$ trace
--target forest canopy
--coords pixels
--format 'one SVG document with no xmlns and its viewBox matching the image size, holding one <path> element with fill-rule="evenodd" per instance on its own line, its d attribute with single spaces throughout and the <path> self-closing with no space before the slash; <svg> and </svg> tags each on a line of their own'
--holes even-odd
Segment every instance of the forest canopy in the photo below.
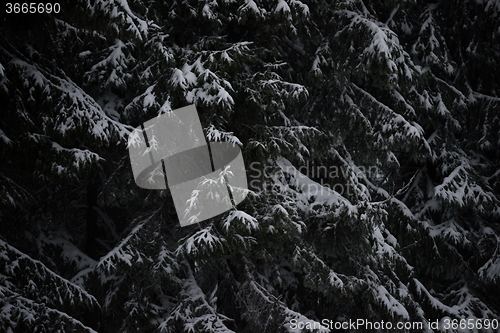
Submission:
<svg viewBox="0 0 500 333">
<path fill-rule="evenodd" d="M 300 332 L 297 322 L 317 332 L 335 331 L 321 324 L 324 319 L 340 322 L 359 320 L 424 323 L 423 329 L 406 328 L 400 332 L 458 332 L 457 328 L 432 328 L 430 322 L 473 318 L 492 322 L 500 317 L 500 19 L 500 2 L 493 0 L 428 1 L 298 0 L 61 0 L 59 11 L 30 13 L 1 11 L 0 25 L 0 332 L 201 332 L 205 333 Z M 244 201 L 227 212 L 195 225 L 180 227 L 170 190 L 145 190 L 135 184 L 126 142 L 131 131 L 147 120 L 194 103 L 207 140 L 235 144 L 242 150 L 250 192 Z M 469 332 L 497 332 L 494 327 L 475 328 Z M 372 331 L 365 327 L 345 332 Z"/>
</svg>

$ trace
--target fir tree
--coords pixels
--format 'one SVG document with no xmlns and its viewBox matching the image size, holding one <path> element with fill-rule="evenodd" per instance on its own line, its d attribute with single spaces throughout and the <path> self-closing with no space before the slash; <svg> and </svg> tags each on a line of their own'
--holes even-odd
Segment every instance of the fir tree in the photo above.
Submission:
<svg viewBox="0 0 500 333">
<path fill-rule="evenodd" d="M 500 177 L 499 5 L 494 1 L 426 2 L 287 0 L 190 1 L 94 1 L 62 2 L 62 13 L 37 15 L 27 22 L 14 15 L 4 17 L 0 31 L 0 100 L 3 106 L 0 122 L 0 328 L 7 332 L 297 332 L 291 323 L 303 322 L 318 326 L 321 319 L 428 322 L 448 317 L 452 319 L 493 319 L 499 317 L 500 233 Z M 227 141 L 242 147 L 250 186 L 248 199 L 230 211 L 196 225 L 180 228 L 169 191 L 144 191 L 134 184 L 126 143 L 129 132 L 148 119 L 189 104 L 196 105 L 208 141 Z M 326 326 L 315 331 L 330 332 Z"/>
</svg>

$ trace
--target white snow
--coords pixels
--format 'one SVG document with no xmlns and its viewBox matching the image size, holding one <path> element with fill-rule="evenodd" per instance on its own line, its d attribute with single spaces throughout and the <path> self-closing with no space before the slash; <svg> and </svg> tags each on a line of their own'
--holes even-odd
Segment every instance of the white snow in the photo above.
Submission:
<svg viewBox="0 0 500 333">
<path fill-rule="evenodd" d="M 295 7 L 300 9 L 302 15 L 304 16 L 308 16 L 310 12 L 309 9 L 309 7 L 301 1 L 299 0 L 290 0 L 290 3 Z"/>
<path fill-rule="evenodd" d="M 86 149 L 84 150 L 77 148 L 64 148 L 57 143 L 52 141 L 52 147 L 58 152 L 65 154 L 70 155 L 73 160 L 73 164 L 77 169 L 89 163 L 91 163 L 104 159 L 98 155 L 98 154 Z"/>
<path fill-rule="evenodd" d="M 127 0 L 97 0 L 94 5 L 88 5 L 94 12 L 96 8 L 98 8 L 110 14 L 111 18 L 119 17 L 126 22 L 128 26 L 127 30 L 133 32 L 137 38 L 142 39 L 148 35 L 148 27 L 150 23 L 140 18 L 135 14 L 134 14 L 130 8 Z M 116 27 L 118 32 L 120 30 Z"/>
<path fill-rule="evenodd" d="M 255 1 L 251 0 L 245 0 L 245 4 L 241 5 L 238 9 L 238 11 L 245 12 L 252 12 L 256 15 L 262 17 L 266 14 L 266 10 L 263 8 L 259 8 Z"/>
<path fill-rule="evenodd" d="M 10 144 L 12 140 L 8 138 L 4 131 L 0 129 L 0 139 L 6 144 Z"/>
<path fill-rule="evenodd" d="M 54 280 L 58 284 L 64 286 L 64 289 L 55 291 L 60 295 L 56 300 L 62 300 L 62 293 L 66 292 L 71 294 L 75 297 L 84 298 L 91 303 L 98 304 L 97 300 L 83 289 L 77 285 L 63 278 L 48 268 L 41 262 L 32 258 L 11 246 L 1 239 L 0 240 L 0 251 L 5 257 L 6 253 L 11 260 L 10 265 L 6 269 L 5 274 L 10 275 L 14 275 L 15 274 L 14 270 L 17 265 L 21 264 L 26 267 L 30 267 L 35 275 L 41 279 Z M 17 259 L 12 259 L 13 257 Z"/>
<path fill-rule="evenodd" d="M 283 172 L 291 176 L 290 185 L 297 187 L 301 191 L 297 193 L 297 206 L 302 210 L 306 212 L 313 212 L 316 205 L 326 205 L 326 206 L 339 208 L 340 206 L 348 208 L 349 214 L 357 213 L 357 208 L 337 192 L 312 180 L 298 171 L 287 159 L 281 157 L 276 160 L 277 165 L 281 168 Z"/>
<path fill-rule="evenodd" d="M 376 292 L 375 297 L 385 305 L 390 312 L 397 316 L 404 318 L 405 320 L 409 320 L 410 316 L 408 312 L 404 306 L 390 294 L 384 286 L 380 285 L 375 287 Z"/>
<path fill-rule="evenodd" d="M 156 85 L 151 85 L 153 86 L 148 87 L 143 95 L 141 95 L 143 98 L 143 107 L 146 108 L 154 105 L 155 104 L 156 96 L 153 90 L 155 86 Z"/>
<path fill-rule="evenodd" d="M 280 11 L 287 14 L 291 12 L 290 8 L 286 2 L 287 1 L 281 0 L 279 0 L 277 5 L 275 9 L 275 12 L 280 12 Z"/>
<path fill-rule="evenodd" d="M 215 14 L 214 13 L 212 9 L 213 8 L 218 6 L 218 4 L 216 0 L 214 0 L 210 2 L 206 2 L 202 10 L 202 15 L 208 19 L 212 20 L 215 19 L 216 19 L 217 15 Z"/>
<path fill-rule="evenodd" d="M 251 231 L 259 228 L 259 224 L 256 218 L 243 211 L 237 210 L 231 210 L 229 214 L 225 220 L 223 224 L 224 228 L 227 230 L 229 229 L 234 220 L 237 220 L 238 226 L 242 226 L 246 228 L 247 230 Z"/>
<path fill-rule="evenodd" d="M 500 281 L 500 249 L 498 245 L 494 254 L 478 271 L 479 275 L 484 278 L 493 281 Z M 500 242 L 499 238 L 491 228 L 484 228 L 484 233 L 496 238 L 497 244 Z"/>
<path fill-rule="evenodd" d="M 217 235 L 212 232 L 212 227 L 208 226 L 189 237 L 183 242 L 182 249 L 187 254 L 192 254 L 194 255 L 202 253 L 210 252 L 222 247 L 226 243 L 226 239 Z"/>
<path fill-rule="evenodd" d="M 226 132 L 222 130 L 217 129 L 213 124 L 211 124 L 206 128 L 204 129 L 207 137 L 208 141 L 212 142 L 219 142 L 224 141 L 232 143 L 234 145 L 243 146 L 242 142 L 231 132 Z"/>
</svg>

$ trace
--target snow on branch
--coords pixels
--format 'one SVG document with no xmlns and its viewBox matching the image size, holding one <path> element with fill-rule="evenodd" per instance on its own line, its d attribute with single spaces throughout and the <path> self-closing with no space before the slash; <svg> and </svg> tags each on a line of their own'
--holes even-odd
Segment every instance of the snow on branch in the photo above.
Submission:
<svg viewBox="0 0 500 333">
<path fill-rule="evenodd" d="M 154 222 L 153 220 L 162 208 L 152 213 L 146 218 L 142 219 L 122 241 L 113 249 L 104 256 L 100 260 L 96 267 L 97 270 L 101 270 L 105 273 L 110 273 L 116 270 L 119 266 L 123 265 L 131 267 L 136 263 L 151 261 L 152 259 L 148 257 L 140 250 L 139 245 L 142 241 L 143 233 L 147 233 L 147 227 Z"/>
<path fill-rule="evenodd" d="M 0 173 L 0 205 L 15 207 L 22 207 L 29 203 L 35 202 L 35 200 L 29 192 L 21 186 L 8 177 Z"/>
<path fill-rule="evenodd" d="M 232 319 L 218 312 L 216 308 L 211 304 L 210 300 L 199 286 L 189 265 L 186 261 L 182 261 L 187 271 L 187 277 L 183 282 L 182 290 L 179 295 L 179 303 L 170 313 L 170 315 L 158 326 L 160 333 L 173 333 L 182 332 L 188 333 L 193 332 L 216 333 L 235 333 L 224 324 Z"/>
<path fill-rule="evenodd" d="M 433 308 L 439 311 L 444 315 L 461 318 L 495 318 L 497 317 L 480 299 L 476 297 L 471 289 L 466 285 L 465 281 L 460 281 L 458 286 L 450 286 L 449 294 L 448 298 L 452 300 L 449 305 L 446 304 L 438 298 L 444 295 L 437 295 L 434 291 L 430 291 L 418 280 L 415 277 L 413 280 L 418 294 L 425 296 L 427 303 Z M 476 311 L 481 308 L 480 312 Z M 450 288 L 457 288 L 454 290 Z"/>
<path fill-rule="evenodd" d="M 267 12 L 264 8 L 260 8 L 255 1 L 251 0 L 245 0 L 245 3 L 238 8 L 238 12 L 244 13 L 245 14 L 249 13 L 255 15 L 255 16 L 260 18 L 265 16 Z"/>
<path fill-rule="evenodd" d="M 245 264 L 245 273 L 246 279 L 240 288 L 240 296 L 245 305 L 247 319 L 262 330 L 268 330 L 273 328 L 277 331 L 283 328 L 290 333 L 297 333 L 301 330 L 293 329 L 291 323 L 293 320 L 297 323 L 309 323 L 315 327 L 320 327 L 320 329 L 314 332 L 327 333 L 331 331 L 328 328 L 321 326 L 319 322 L 309 319 L 304 315 L 290 309 L 281 299 L 281 297 L 277 297 L 254 278 L 254 273 L 248 264 Z M 269 281 L 262 281 L 265 283 L 269 283 Z"/>
<path fill-rule="evenodd" d="M 348 24 L 340 29 L 336 36 L 338 38 L 345 33 L 350 33 L 356 31 L 364 36 L 370 36 L 363 41 L 363 45 L 359 46 L 363 50 L 355 50 L 354 44 L 349 51 L 356 51 L 356 56 L 355 63 L 358 63 L 360 69 L 368 68 L 370 72 L 378 75 L 382 74 L 385 75 L 384 82 L 386 86 L 389 82 L 389 86 L 397 85 L 402 77 L 406 81 L 410 81 L 414 78 L 408 53 L 402 47 L 396 34 L 386 26 L 363 16 L 353 11 L 345 10 L 337 12 L 337 14 L 350 20 Z M 359 60 L 366 59 L 366 65 Z M 359 57 L 359 51 L 361 51 L 361 57 Z"/>
<path fill-rule="evenodd" d="M 36 65 L 30 64 L 18 58 L 13 58 L 9 63 L 17 69 L 17 74 L 24 83 L 27 90 L 30 86 L 37 86 L 52 100 L 58 101 L 54 104 L 57 111 L 55 117 L 41 116 L 42 122 L 39 126 L 45 131 L 56 129 L 63 137 L 74 131 L 80 131 L 88 129 L 87 133 L 93 135 L 95 139 L 101 142 L 109 142 L 113 133 L 117 133 L 121 139 L 125 142 L 131 128 L 116 121 L 108 117 L 94 99 L 87 94 L 67 76 L 59 76 L 43 70 Z"/>
<path fill-rule="evenodd" d="M 91 295 L 77 285 L 63 278 L 46 267 L 42 262 L 35 260 L 11 246 L 4 241 L 0 239 L 0 257 L 2 260 L 0 265 L 1 283 L 12 292 L 21 294 L 25 297 L 31 299 L 35 302 L 44 304 L 50 307 L 57 308 L 62 311 L 71 311 L 76 308 L 83 305 L 90 309 L 96 307 L 100 307 L 95 297 Z"/>
<path fill-rule="evenodd" d="M 207 140 L 211 142 L 212 141 L 219 142 L 223 141 L 232 143 L 234 145 L 243 146 L 243 145 L 239 139 L 231 132 L 226 132 L 218 129 L 212 124 L 210 124 L 206 129 L 205 127 L 205 131 L 207 138 Z"/>
<path fill-rule="evenodd" d="M 123 31 L 129 32 L 135 37 L 141 40 L 147 37 L 148 33 L 148 29 L 152 22 L 147 21 L 138 17 L 130 8 L 127 0 L 98 0 L 94 1 L 88 0 L 78 0 L 85 3 L 86 7 L 90 9 L 93 16 L 98 12 L 104 13 L 111 21 L 109 24 L 115 29 L 116 33 L 120 33 Z"/>
<path fill-rule="evenodd" d="M 44 303 L 37 302 L 23 296 L 19 293 L 14 292 L 8 288 L 0 284 L 0 320 L 2 324 L 2 328 L 8 332 L 16 332 L 19 328 L 28 329 L 32 332 L 36 332 L 45 327 L 50 327 L 51 331 L 58 329 L 59 332 L 75 332 L 98 333 L 90 327 L 85 326 L 82 322 L 62 311 L 49 307 Z"/>
<path fill-rule="evenodd" d="M 95 163 L 104 159 L 97 154 L 86 149 L 82 150 L 77 148 L 64 148 L 57 143 L 52 141 L 52 148 L 58 153 L 62 155 L 70 156 L 73 161 L 73 165 L 76 169 L 80 169 L 85 165 Z"/>
<path fill-rule="evenodd" d="M 198 257 L 206 255 L 212 255 L 215 253 L 221 252 L 225 250 L 227 246 L 227 240 L 214 229 L 212 225 L 210 225 L 184 238 L 179 241 L 180 244 L 175 252 L 177 256 L 186 257 L 194 256 Z"/>
<path fill-rule="evenodd" d="M 449 204 L 457 205 L 459 207 L 463 207 L 468 205 L 472 205 L 481 212 L 487 213 L 489 208 L 495 203 L 498 203 L 498 200 L 493 192 L 487 190 L 484 185 L 481 186 L 474 178 L 479 180 L 478 176 L 474 177 L 475 171 L 464 159 L 463 162 L 451 171 L 451 173 L 443 179 L 442 183 L 438 185 L 434 188 L 434 193 L 435 197 Z"/>
<path fill-rule="evenodd" d="M 113 44 L 103 52 L 109 53 L 109 55 L 92 66 L 90 70 L 83 76 L 89 81 L 93 81 L 101 87 L 110 90 L 114 88 L 122 88 L 126 87 L 129 80 L 132 76 L 128 71 L 130 65 L 133 61 L 129 48 L 131 48 L 133 44 L 129 43 L 126 44 L 117 38 Z"/>
<path fill-rule="evenodd" d="M 260 228 L 257 219 L 243 211 L 237 210 L 231 210 L 229 214 L 225 220 L 223 225 L 226 231 L 231 228 L 237 229 L 245 229 L 248 231 L 252 231 Z"/>
<path fill-rule="evenodd" d="M 312 180 L 308 177 L 297 170 L 289 161 L 284 158 L 279 158 L 276 162 L 283 172 L 289 176 L 289 185 L 293 188 L 297 188 L 296 196 L 297 206 L 305 212 L 314 213 L 318 217 L 318 212 L 313 208 L 316 206 L 325 206 L 330 208 L 334 208 L 346 207 L 351 214 L 357 212 L 357 208 L 340 194 L 334 190 L 320 184 Z"/>
</svg>

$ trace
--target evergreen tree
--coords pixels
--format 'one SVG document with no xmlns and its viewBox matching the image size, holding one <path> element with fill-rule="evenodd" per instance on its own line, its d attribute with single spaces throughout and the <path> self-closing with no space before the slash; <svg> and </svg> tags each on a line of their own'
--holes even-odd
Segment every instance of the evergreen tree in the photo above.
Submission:
<svg viewBox="0 0 500 333">
<path fill-rule="evenodd" d="M 292 322 L 318 326 L 323 318 L 335 321 L 366 319 L 372 322 L 424 322 L 449 319 L 494 319 L 499 317 L 500 247 L 500 119 L 498 112 L 500 105 L 500 7 L 496 1 L 378 1 L 270 0 L 203 1 L 81 0 L 62 2 L 59 14 L 5 15 L 0 30 L 0 100 L 3 106 L 0 122 L 0 329 L 6 332 L 297 332 Z M 196 225 L 180 228 L 169 190 L 151 191 L 138 188 L 133 181 L 126 141 L 131 130 L 153 117 L 195 103 L 208 141 L 227 141 L 242 147 L 249 184 L 248 199 L 230 211 Z M 314 332 L 334 331 L 322 326 Z M 426 332 L 437 331 L 423 325 Z"/>
</svg>

